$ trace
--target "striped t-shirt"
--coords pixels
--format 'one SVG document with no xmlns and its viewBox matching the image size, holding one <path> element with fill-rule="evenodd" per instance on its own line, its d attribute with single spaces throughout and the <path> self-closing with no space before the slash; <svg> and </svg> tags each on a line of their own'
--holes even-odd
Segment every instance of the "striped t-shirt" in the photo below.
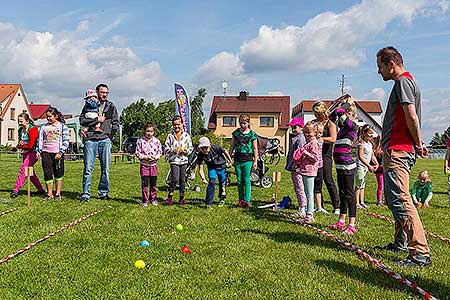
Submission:
<svg viewBox="0 0 450 300">
<path fill-rule="evenodd" d="M 347 116 L 344 109 L 338 109 L 336 113 L 338 117 L 338 122 L 339 130 L 337 134 L 337 138 L 334 147 L 333 154 L 336 170 L 347 171 L 354 171 L 357 166 L 356 162 L 352 154 L 352 147 L 355 140 L 357 136 L 358 125 Z"/>
</svg>

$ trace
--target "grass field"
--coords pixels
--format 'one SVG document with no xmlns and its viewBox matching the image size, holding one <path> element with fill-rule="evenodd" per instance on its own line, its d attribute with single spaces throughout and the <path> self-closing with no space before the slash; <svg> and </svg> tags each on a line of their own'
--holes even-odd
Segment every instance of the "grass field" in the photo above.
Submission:
<svg viewBox="0 0 450 300">
<path fill-rule="evenodd" d="M 46 202 L 41 198 L 33 197 L 31 210 L 26 208 L 26 192 L 24 188 L 13 204 L 9 196 L 21 162 L 16 156 L 2 156 L 0 161 L 0 212 L 19 206 L 19 210 L 0 217 L 0 258 L 8 255 L 68 223 L 82 216 L 108 206 L 113 207 L 60 233 L 0 266 L 0 299 L 259 299 L 422 299 L 417 292 L 396 281 L 378 269 L 371 268 L 355 254 L 335 242 L 304 227 L 290 222 L 270 211 L 254 208 L 260 202 L 269 202 L 274 189 L 253 188 L 253 209 L 236 208 L 237 190 L 234 184 L 228 188 L 228 207 L 205 210 L 203 202 L 205 185 L 200 193 L 191 191 L 187 194 L 188 206 L 161 206 L 144 208 L 140 206 L 140 185 L 138 165 L 122 162 L 111 166 L 111 201 L 100 201 L 94 197 L 86 205 L 77 201 L 81 187 L 82 161 L 66 162 L 62 202 Z M 376 245 L 384 245 L 392 241 L 393 225 L 364 214 L 364 210 L 358 210 L 358 233 L 349 240 L 439 299 L 450 299 L 450 245 L 432 237 L 428 240 L 432 249 L 433 265 L 425 269 L 401 269 L 392 262 L 405 256 L 374 249 Z M 429 209 L 421 209 L 420 213 L 425 229 L 450 238 L 450 211 L 447 207 L 447 178 L 442 175 L 442 161 L 420 160 L 413 170 L 413 178 L 422 169 L 429 169 L 433 180 L 434 196 Z M 365 195 L 371 211 L 391 217 L 388 207 L 375 207 L 375 178 L 371 175 Z M 166 195 L 164 180 L 168 165 L 161 163 L 158 182 L 160 203 Z M 281 195 L 294 195 L 288 172 L 282 172 Z M 323 229 L 337 219 L 335 215 L 318 214 L 315 225 Z M 137 270 L 133 265 L 138 258 L 148 263 L 145 269 Z M 184 255 L 179 249 L 186 244 L 191 248 L 191 255 Z M 97 163 L 93 183 L 96 188 L 99 177 L 99 167 Z M 145 239 L 151 242 L 151 247 L 141 248 L 138 244 Z M 180 223 L 186 229 L 182 232 L 176 231 L 175 226 Z M 282 170 L 283 161 L 269 171 Z M 36 166 L 37 173 L 42 177 L 41 166 Z M 331 211 L 331 204 L 326 200 L 325 207 Z"/>
</svg>

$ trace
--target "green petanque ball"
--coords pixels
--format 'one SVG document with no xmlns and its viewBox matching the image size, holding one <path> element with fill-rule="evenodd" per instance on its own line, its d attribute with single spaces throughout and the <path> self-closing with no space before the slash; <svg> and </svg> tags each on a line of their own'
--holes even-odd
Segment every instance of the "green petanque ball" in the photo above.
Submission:
<svg viewBox="0 0 450 300">
<path fill-rule="evenodd" d="M 183 225 L 179 224 L 177 225 L 176 226 L 176 230 L 181 231 L 183 231 L 184 228 Z"/>
</svg>

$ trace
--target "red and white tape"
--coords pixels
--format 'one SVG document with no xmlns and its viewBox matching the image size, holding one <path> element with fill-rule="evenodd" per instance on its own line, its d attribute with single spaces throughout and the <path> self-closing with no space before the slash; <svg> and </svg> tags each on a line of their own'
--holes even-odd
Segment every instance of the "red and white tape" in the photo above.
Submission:
<svg viewBox="0 0 450 300">
<path fill-rule="evenodd" d="M 378 260 L 374 258 L 367 253 L 362 250 L 357 246 L 350 243 L 340 238 L 333 234 L 309 224 L 302 224 L 306 227 L 324 235 L 336 241 L 362 257 L 379 268 L 386 273 L 392 278 L 397 280 L 405 284 L 409 287 L 417 291 L 426 299 L 438 300 L 435 297 L 418 286 L 418 285 L 399 274 L 389 269 L 385 264 Z M 294 223 L 298 223 L 296 220 L 284 214 L 281 215 L 292 219 Z"/>
<path fill-rule="evenodd" d="M 396 222 L 392 219 L 388 217 L 371 212 L 366 212 L 366 214 L 379 219 L 387 221 L 393 223 L 395 223 Z M 432 237 L 437 238 L 447 243 L 450 243 L 450 239 L 433 233 L 428 231 L 425 231 L 426 234 Z"/>
<path fill-rule="evenodd" d="M 0 212 L 0 216 L 2 216 L 11 212 L 18 210 L 20 207 L 15 207 L 17 208 L 13 208 L 2 212 Z"/>
<path fill-rule="evenodd" d="M 7 256 L 0 260 L 0 265 L 25 252 L 33 247 L 39 243 L 40 243 L 46 240 L 60 232 L 64 231 L 66 229 L 74 226 L 85 220 L 90 217 L 100 213 L 104 211 L 106 209 L 102 209 L 81 217 L 63 226 L 59 229 L 53 232 L 48 234 L 32 243 L 31 243 L 15 252 Z"/>
</svg>

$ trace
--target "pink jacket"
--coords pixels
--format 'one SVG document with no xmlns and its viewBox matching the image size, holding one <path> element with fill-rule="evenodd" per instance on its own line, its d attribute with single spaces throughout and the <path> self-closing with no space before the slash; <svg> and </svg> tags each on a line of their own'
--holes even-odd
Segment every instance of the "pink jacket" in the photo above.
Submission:
<svg viewBox="0 0 450 300">
<path fill-rule="evenodd" d="M 319 143 L 315 137 L 309 141 L 301 148 L 299 148 L 295 151 L 293 156 L 294 164 L 294 169 L 302 175 L 315 177 L 317 174 L 319 163 L 319 159 L 321 148 Z"/>
<path fill-rule="evenodd" d="M 162 153 L 162 147 L 160 142 L 155 136 L 150 139 L 144 137 L 138 138 L 135 155 L 141 160 L 141 164 L 148 166 L 153 166 L 157 164 L 157 160 L 161 157 Z M 154 159 L 150 161 L 146 160 L 153 156 Z"/>
</svg>

